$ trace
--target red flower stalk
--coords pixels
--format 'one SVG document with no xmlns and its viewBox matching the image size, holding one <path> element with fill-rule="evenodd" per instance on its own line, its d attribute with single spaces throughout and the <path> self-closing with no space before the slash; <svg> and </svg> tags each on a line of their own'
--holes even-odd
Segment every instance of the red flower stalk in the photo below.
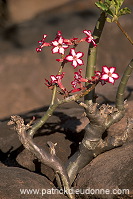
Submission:
<svg viewBox="0 0 133 199">
<path fill-rule="evenodd" d="M 51 46 L 51 44 L 50 43 L 46 43 L 45 40 L 47 36 L 46 34 L 43 35 L 43 39 L 40 41 L 37 42 L 40 44 L 38 48 L 36 48 L 37 53 L 38 52 L 41 52 L 43 47 L 46 46 Z"/>
</svg>

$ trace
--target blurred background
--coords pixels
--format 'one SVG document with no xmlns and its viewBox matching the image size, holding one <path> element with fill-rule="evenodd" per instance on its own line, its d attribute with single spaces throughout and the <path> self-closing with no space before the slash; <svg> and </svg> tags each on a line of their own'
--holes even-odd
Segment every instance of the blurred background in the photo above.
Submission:
<svg viewBox="0 0 133 199">
<path fill-rule="evenodd" d="M 52 1 L 48 0 L 0 0 L 0 120 L 13 114 L 18 114 L 48 105 L 51 98 L 51 91 L 44 84 L 46 77 L 48 80 L 50 75 L 56 75 L 57 71 L 59 67 L 59 63 L 54 60 L 60 57 L 56 54 L 52 55 L 50 48 L 46 48 L 40 53 L 36 53 L 35 48 L 38 47 L 38 41 L 42 39 L 42 34 L 48 34 L 47 41 L 48 42 L 54 39 L 58 30 L 60 30 L 65 38 L 79 37 L 80 38 L 84 37 L 83 31 L 84 29 L 93 30 L 95 24 L 100 12 L 98 8 L 95 5 L 95 0 L 56 0 Z M 98 56 L 97 69 L 100 70 L 102 65 L 112 66 L 117 67 L 117 71 L 121 76 L 124 70 L 124 69 L 133 57 L 133 51 L 132 46 L 119 30 L 115 23 L 106 23 L 106 25 L 99 45 Z M 99 96 L 99 102 L 104 101 L 113 102 L 115 99 L 115 95 L 119 80 L 113 85 L 108 84 L 104 86 L 98 85 L 97 89 L 96 89 Z M 123 16 L 120 19 L 120 23 L 132 38 L 133 40 L 133 0 L 125 0 L 125 5 L 131 9 L 132 14 Z M 65 66 L 66 78 L 64 81 L 65 87 L 71 88 L 70 82 L 72 82 L 74 70 L 70 63 Z M 133 89 L 133 74 L 128 83 L 127 91 L 125 95 L 129 100 L 133 99 L 132 93 Z M 80 44 L 77 49 L 85 53 L 84 60 L 86 64 L 86 56 L 88 44 Z"/>
</svg>

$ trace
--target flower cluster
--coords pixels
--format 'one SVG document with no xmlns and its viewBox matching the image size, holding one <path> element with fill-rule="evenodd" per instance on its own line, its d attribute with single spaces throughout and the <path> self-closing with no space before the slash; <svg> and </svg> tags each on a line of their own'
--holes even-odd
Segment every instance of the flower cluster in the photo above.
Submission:
<svg viewBox="0 0 133 199">
<path fill-rule="evenodd" d="M 106 82 L 114 84 L 115 83 L 115 79 L 116 81 L 119 77 L 120 76 L 116 73 L 115 72 L 116 68 L 114 67 L 108 67 L 105 65 L 106 66 L 102 66 L 102 72 L 98 71 L 95 71 L 95 77 L 94 75 L 90 81 L 91 82 L 100 81 L 102 85 L 106 84 Z"/>
<path fill-rule="evenodd" d="M 58 31 L 56 36 L 54 40 L 49 43 L 45 42 L 45 40 L 47 36 L 46 34 L 43 35 L 43 39 L 40 41 L 38 41 L 39 45 L 36 49 L 37 52 L 41 52 L 43 47 L 48 46 L 52 46 L 52 48 L 51 50 L 53 54 L 58 53 L 62 55 L 63 55 L 61 59 L 56 59 L 56 61 L 63 62 L 63 61 L 67 62 L 72 62 L 72 67 L 73 65 L 75 69 L 78 65 L 83 65 L 83 61 L 84 60 L 80 59 L 84 54 L 82 52 L 78 52 L 76 53 L 74 48 L 80 43 L 85 41 L 89 43 L 91 43 L 92 42 L 95 47 L 97 46 L 94 39 L 91 34 L 91 31 L 89 30 L 85 30 L 82 32 L 86 34 L 86 37 L 85 37 L 81 39 L 75 38 L 69 39 L 65 39 L 60 31 Z M 74 47 L 70 49 L 69 56 L 68 54 L 65 58 L 65 50 L 70 47 L 68 46 L 72 46 Z"/>
<path fill-rule="evenodd" d="M 81 39 L 75 38 L 69 39 L 65 39 L 60 31 L 58 31 L 56 36 L 54 40 L 49 43 L 45 42 L 47 36 L 45 33 L 42 40 L 38 42 L 40 47 L 36 48 L 36 52 L 41 52 L 43 47 L 47 46 L 51 46 L 52 48 L 51 50 L 53 54 L 57 53 L 62 55 L 60 59 L 56 59 L 56 61 L 61 62 L 61 64 L 64 68 L 65 63 L 70 62 L 74 69 L 84 64 L 83 60 L 81 59 L 84 55 L 84 53 L 79 51 L 80 52 L 76 52 L 75 49 L 78 44 L 82 42 L 92 43 L 95 48 L 97 45 L 94 38 L 93 37 L 90 30 L 85 30 L 83 31 L 86 35 L 87 36 Z M 83 78 L 81 74 L 82 70 L 83 69 L 79 69 L 78 72 L 74 72 L 74 79 L 71 83 L 71 84 L 73 88 L 71 91 L 67 91 L 62 82 L 65 73 L 62 72 L 55 76 L 56 75 L 51 75 L 50 77 L 50 81 L 46 79 L 45 78 L 46 83 L 45 84 L 48 88 L 53 89 L 55 85 L 60 88 L 61 92 L 59 92 L 65 94 L 65 96 L 70 94 L 71 93 L 77 92 L 86 89 L 86 88 L 83 84 L 83 83 L 96 84 L 100 81 L 102 85 L 106 84 L 106 82 L 114 84 L 115 80 L 119 79 L 119 75 L 115 72 L 116 68 L 114 67 L 108 67 L 105 65 L 106 66 L 102 66 L 102 71 L 95 71 L 95 74 L 91 79 Z M 65 55 L 66 50 L 71 46 L 73 46 L 70 50 L 68 55 Z"/>
</svg>

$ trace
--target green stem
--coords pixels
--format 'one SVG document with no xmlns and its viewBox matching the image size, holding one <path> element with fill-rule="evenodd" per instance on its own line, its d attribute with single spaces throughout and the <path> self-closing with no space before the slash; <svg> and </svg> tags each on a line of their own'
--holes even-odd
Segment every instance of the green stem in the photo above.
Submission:
<svg viewBox="0 0 133 199">
<path fill-rule="evenodd" d="M 91 42 L 88 50 L 88 56 L 86 70 L 86 78 L 91 79 L 92 76 L 94 76 L 94 73 L 96 65 L 97 49 L 98 47 L 93 46 L 93 45 Z M 106 19 L 106 15 L 103 11 L 100 15 L 100 16 L 96 24 L 94 29 L 93 34 L 94 39 L 96 39 L 96 42 L 98 46 L 99 42 L 105 23 Z M 90 102 L 95 101 L 95 92 L 93 89 L 93 91 L 89 93 L 89 94 L 85 96 L 85 103 L 88 104 Z M 87 83 L 86 82 L 86 86 L 92 86 Z"/>
<path fill-rule="evenodd" d="M 54 103 L 56 95 L 57 88 L 56 84 L 53 89 L 52 98 L 50 106 L 52 106 Z"/>
<path fill-rule="evenodd" d="M 59 104 L 57 103 L 55 103 L 56 92 L 57 90 L 57 86 L 55 85 L 53 89 L 51 103 L 46 113 L 44 113 L 43 117 L 33 125 L 31 130 L 28 132 L 30 136 L 31 136 L 33 137 L 36 131 L 44 125 L 44 124 L 53 113 L 56 108 L 57 108 Z M 58 72 L 58 75 L 60 75 L 64 66 L 64 63 L 62 63 Z"/>
<path fill-rule="evenodd" d="M 116 108 L 118 108 L 118 110 L 123 110 L 124 108 L 124 94 L 128 80 L 130 77 L 133 70 L 133 58 L 130 63 L 128 65 L 125 71 L 121 80 L 117 91 L 116 100 Z"/>
<path fill-rule="evenodd" d="M 37 130 L 43 126 L 44 124 L 53 113 L 56 108 L 60 105 L 66 103 L 78 100 L 83 97 L 90 92 L 95 88 L 96 84 L 93 84 L 89 89 L 85 90 L 78 94 L 73 95 L 61 100 L 60 100 L 56 103 L 55 103 L 49 107 L 46 113 L 44 113 L 44 114 L 40 120 L 36 122 L 28 132 L 29 136 L 33 137 Z"/>
<path fill-rule="evenodd" d="M 118 20 L 116 21 L 115 21 L 117 25 L 122 32 L 126 37 L 133 46 L 133 41 L 129 36 L 127 32 L 125 31 L 121 25 Z"/>
<path fill-rule="evenodd" d="M 51 107 L 54 103 L 56 95 L 57 87 L 56 85 L 55 85 L 53 90 L 51 103 L 50 105 Z M 62 72 L 63 68 L 65 64 L 66 63 L 62 62 L 60 68 L 58 72 L 58 74 L 59 76 Z"/>
<path fill-rule="evenodd" d="M 50 105 L 46 113 L 44 113 L 44 114 L 40 120 L 35 123 L 29 131 L 28 134 L 32 137 L 33 137 L 37 130 L 41 128 L 48 119 L 53 113 L 54 111 L 58 106 L 58 104 L 56 103 L 51 105 Z"/>
</svg>

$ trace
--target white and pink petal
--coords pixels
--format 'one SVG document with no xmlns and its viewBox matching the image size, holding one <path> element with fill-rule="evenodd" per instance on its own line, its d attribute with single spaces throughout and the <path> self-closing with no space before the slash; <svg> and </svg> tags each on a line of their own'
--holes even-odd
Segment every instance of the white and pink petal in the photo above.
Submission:
<svg viewBox="0 0 133 199">
<path fill-rule="evenodd" d="M 82 52 L 78 52 L 76 55 L 78 59 L 79 58 L 83 56 L 83 53 Z"/>
<path fill-rule="evenodd" d="M 109 73 L 110 72 L 107 66 L 103 66 L 102 69 L 104 73 Z"/>
<path fill-rule="evenodd" d="M 106 74 L 103 74 L 101 77 L 101 80 L 106 80 L 110 77 Z"/>
<path fill-rule="evenodd" d="M 86 30 L 82 31 L 88 36 L 91 36 L 91 31 L 89 29 L 88 31 Z"/>
<path fill-rule="evenodd" d="M 59 44 L 63 44 L 63 38 L 61 36 L 58 41 Z"/>
<path fill-rule="evenodd" d="M 108 82 L 114 84 L 114 80 L 115 81 L 112 77 L 109 77 Z"/>
<path fill-rule="evenodd" d="M 72 56 L 76 56 L 76 54 L 75 49 L 71 48 L 70 51 L 70 52 Z"/>
<path fill-rule="evenodd" d="M 73 60 L 72 64 L 74 67 L 75 68 L 76 68 L 78 64 L 77 65 L 77 61 Z"/>
<path fill-rule="evenodd" d="M 67 55 L 65 59 L 71 62 L 72 60 L 73 62 L 73 56 L 69 55 L 68 56 Z"/>
<path fill-rule="evenodd" d="M 56 77 L 53 75 L 50 76 L 52 81 L 53 82 L 57 81 Z"/>
<path fill-rule="evenodd" d="M 57 46 L 59 44 L 56 40 L 51 43 L 55 46 Z"/>
<path fill-rule="evenodd" d="M 77 59 L 77 63 L 80 65 L 83 65 L 83 60 L 79 59 Z"/>
<path fill-rule="evenodd" d="M 112 76 L 114 79 L 118 79 L 119 77 L 119 75 L 117 73 L 113 73 Z"/>
<path fill-rule="evenodd" d="M 59 47 L 59 52 L 60 54 L 64 54 L 64 48 L 62 46 L 60 49 Z"/>
<path fill-rule="evenodd" d="M 68 48 L 69 46 L 67 44 L 63 43 L 62 46 L 64 48 Z"/>
<path fill-rule="evenodd" d="M 116 69 L 115 67 L 110 67 L 110 73 L 114 73 Z"/>
<path fill-rule="evenodd" d="M 52 53 L 58 53 L 59 49 L 58 47 L 55 47 L 52 49 Z"/>
</svg>

